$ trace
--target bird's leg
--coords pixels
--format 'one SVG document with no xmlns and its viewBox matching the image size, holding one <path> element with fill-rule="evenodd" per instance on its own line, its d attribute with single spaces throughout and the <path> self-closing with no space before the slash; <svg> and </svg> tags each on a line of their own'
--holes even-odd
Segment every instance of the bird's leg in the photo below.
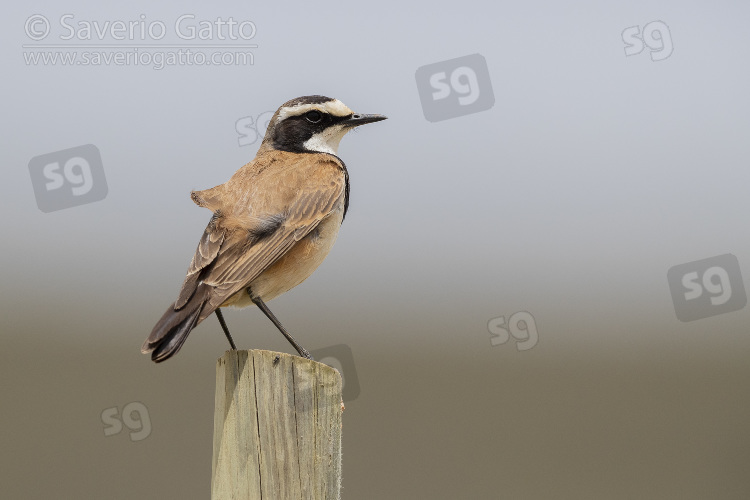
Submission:
<svg viewBox="0 0 750 500">
<path fill-rule="evenodd" d="M 215 313 L 230 345 L 232 350 L 237 350 L 232 337 L 229 331 L 223 316 L 223 314 L 220 310 L 220 308 L 215 309 Z"/>
<path fill-rule="evenodd" d="M 307 350 L 297 343 L 297 342 L 286 330 L 275 316 L 268 308 L 260 297 L 255 297 L 250 293 L 250 289 L 247 289 L 249 296 L 250 294 L 251 299 L 261 310 L 274 324 L 301 356 L 311 360 L 313 360 L 313 358 Z"/>
</svg>

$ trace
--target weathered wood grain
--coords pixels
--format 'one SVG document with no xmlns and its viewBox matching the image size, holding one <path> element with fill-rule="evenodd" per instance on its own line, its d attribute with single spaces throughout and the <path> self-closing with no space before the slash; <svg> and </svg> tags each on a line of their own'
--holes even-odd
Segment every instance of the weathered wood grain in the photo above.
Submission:
<svg viewBox="0 0 750 500">
<path fill-rule="evenodd" d="M 212 500 L 339 499 L 341 482 L 341 430 L 343 406 L 341 396 L 342 384 L 340 374 L 329 366 L 292 355 L 261 350 L 229 351 L 217 361 L 212 476 Z"/>
</svg>

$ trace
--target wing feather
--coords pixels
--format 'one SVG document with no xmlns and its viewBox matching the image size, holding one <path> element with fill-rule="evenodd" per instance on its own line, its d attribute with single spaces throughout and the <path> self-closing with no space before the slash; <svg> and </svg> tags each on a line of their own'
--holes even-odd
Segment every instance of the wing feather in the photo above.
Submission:
<svg viewBox="0 0 750 500">
<path fill-rule="evenodd" d="M 201 312 L 199 321 L 205 318 L 230 297 L 245 288 L 266 269 L 279 259 L 335 210 L 338 204 L 344 201 L 346 180 L 343 168 L 334 161 L 310 161 L 310 155 L 294 155 L 295 161 L 287 160 L 274 168 L 273 161 L 260 170 L 261 174 L 242 176 L 240 171 L 227 183 L 221 186 L 222 193 L 235 193 L 222 200 L 211 197 L 211 206 L 217 208 L 198 245 L 176 304 L 176 309 L 187 303 L 201 283 L 212 287 L 208 302 Z M 234 199 L 243 201 L 233 205 Z"/>
</svg>

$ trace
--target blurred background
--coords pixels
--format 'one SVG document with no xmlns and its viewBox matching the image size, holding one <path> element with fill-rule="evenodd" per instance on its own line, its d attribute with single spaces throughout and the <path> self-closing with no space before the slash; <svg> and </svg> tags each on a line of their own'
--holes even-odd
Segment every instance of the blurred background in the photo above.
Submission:
<svg viewBox="0 0 750 500">
<path fill-rule="evenodd" d="M 215 318 L 202 322 L 176 357 L 156 366 L 138 348 L 177 293 L 210 213 L 192 204 L 189 191 L 219 185 L 254 157 L 270 113 L 288 99 L 313 93 L 336 97 L 358 112 L 387 114 L 389 120 L 362 128 L 344 138 L 338 153 L 349 167 L 351 209 L 329 258 L 308 281 L 268 305 L 305 347 L 339 363 L 348 384 L 343 437 L 343 498 L 380 499 L 750 499 L 750 362 L 746 287 L 750 272 L 750 238 L 747 227 L 750 142 L 749 4 L 738 1 L 521 2 L 313 3 L 224 2 L 220 4 L 131 2 L 113 6 L 74 0 L 6 5 L 0 32 L 3 73 L 2 279 L 0 372 L 2 397 L 0 471 L 4 498 L 210 498 L 215 363 L 228 346 Z M 269 321 L 255 308 L 224 313 L 239 347 L 294 352 Z"/>
</svg>

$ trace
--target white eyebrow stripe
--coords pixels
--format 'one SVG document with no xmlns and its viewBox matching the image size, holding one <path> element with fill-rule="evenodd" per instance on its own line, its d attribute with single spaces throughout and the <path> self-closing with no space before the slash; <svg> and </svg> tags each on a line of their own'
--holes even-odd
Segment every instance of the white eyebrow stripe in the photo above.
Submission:
<svg viewBox="0 0 750 500">
<path fill-rule="evenodd" d="M 279 119 L 282 120 L 294 116 L 299 116 L 312 110 L 315 110 L 335 116 L 340 117 L 347 116 L 353 114 L 353 111 L 340 101 L 334 98 L 334 100 L 321 103 L 309 104 L 303 104 L 291 107 L 285 107 L 280 110 L 279 115 Z"/>
</svg>

